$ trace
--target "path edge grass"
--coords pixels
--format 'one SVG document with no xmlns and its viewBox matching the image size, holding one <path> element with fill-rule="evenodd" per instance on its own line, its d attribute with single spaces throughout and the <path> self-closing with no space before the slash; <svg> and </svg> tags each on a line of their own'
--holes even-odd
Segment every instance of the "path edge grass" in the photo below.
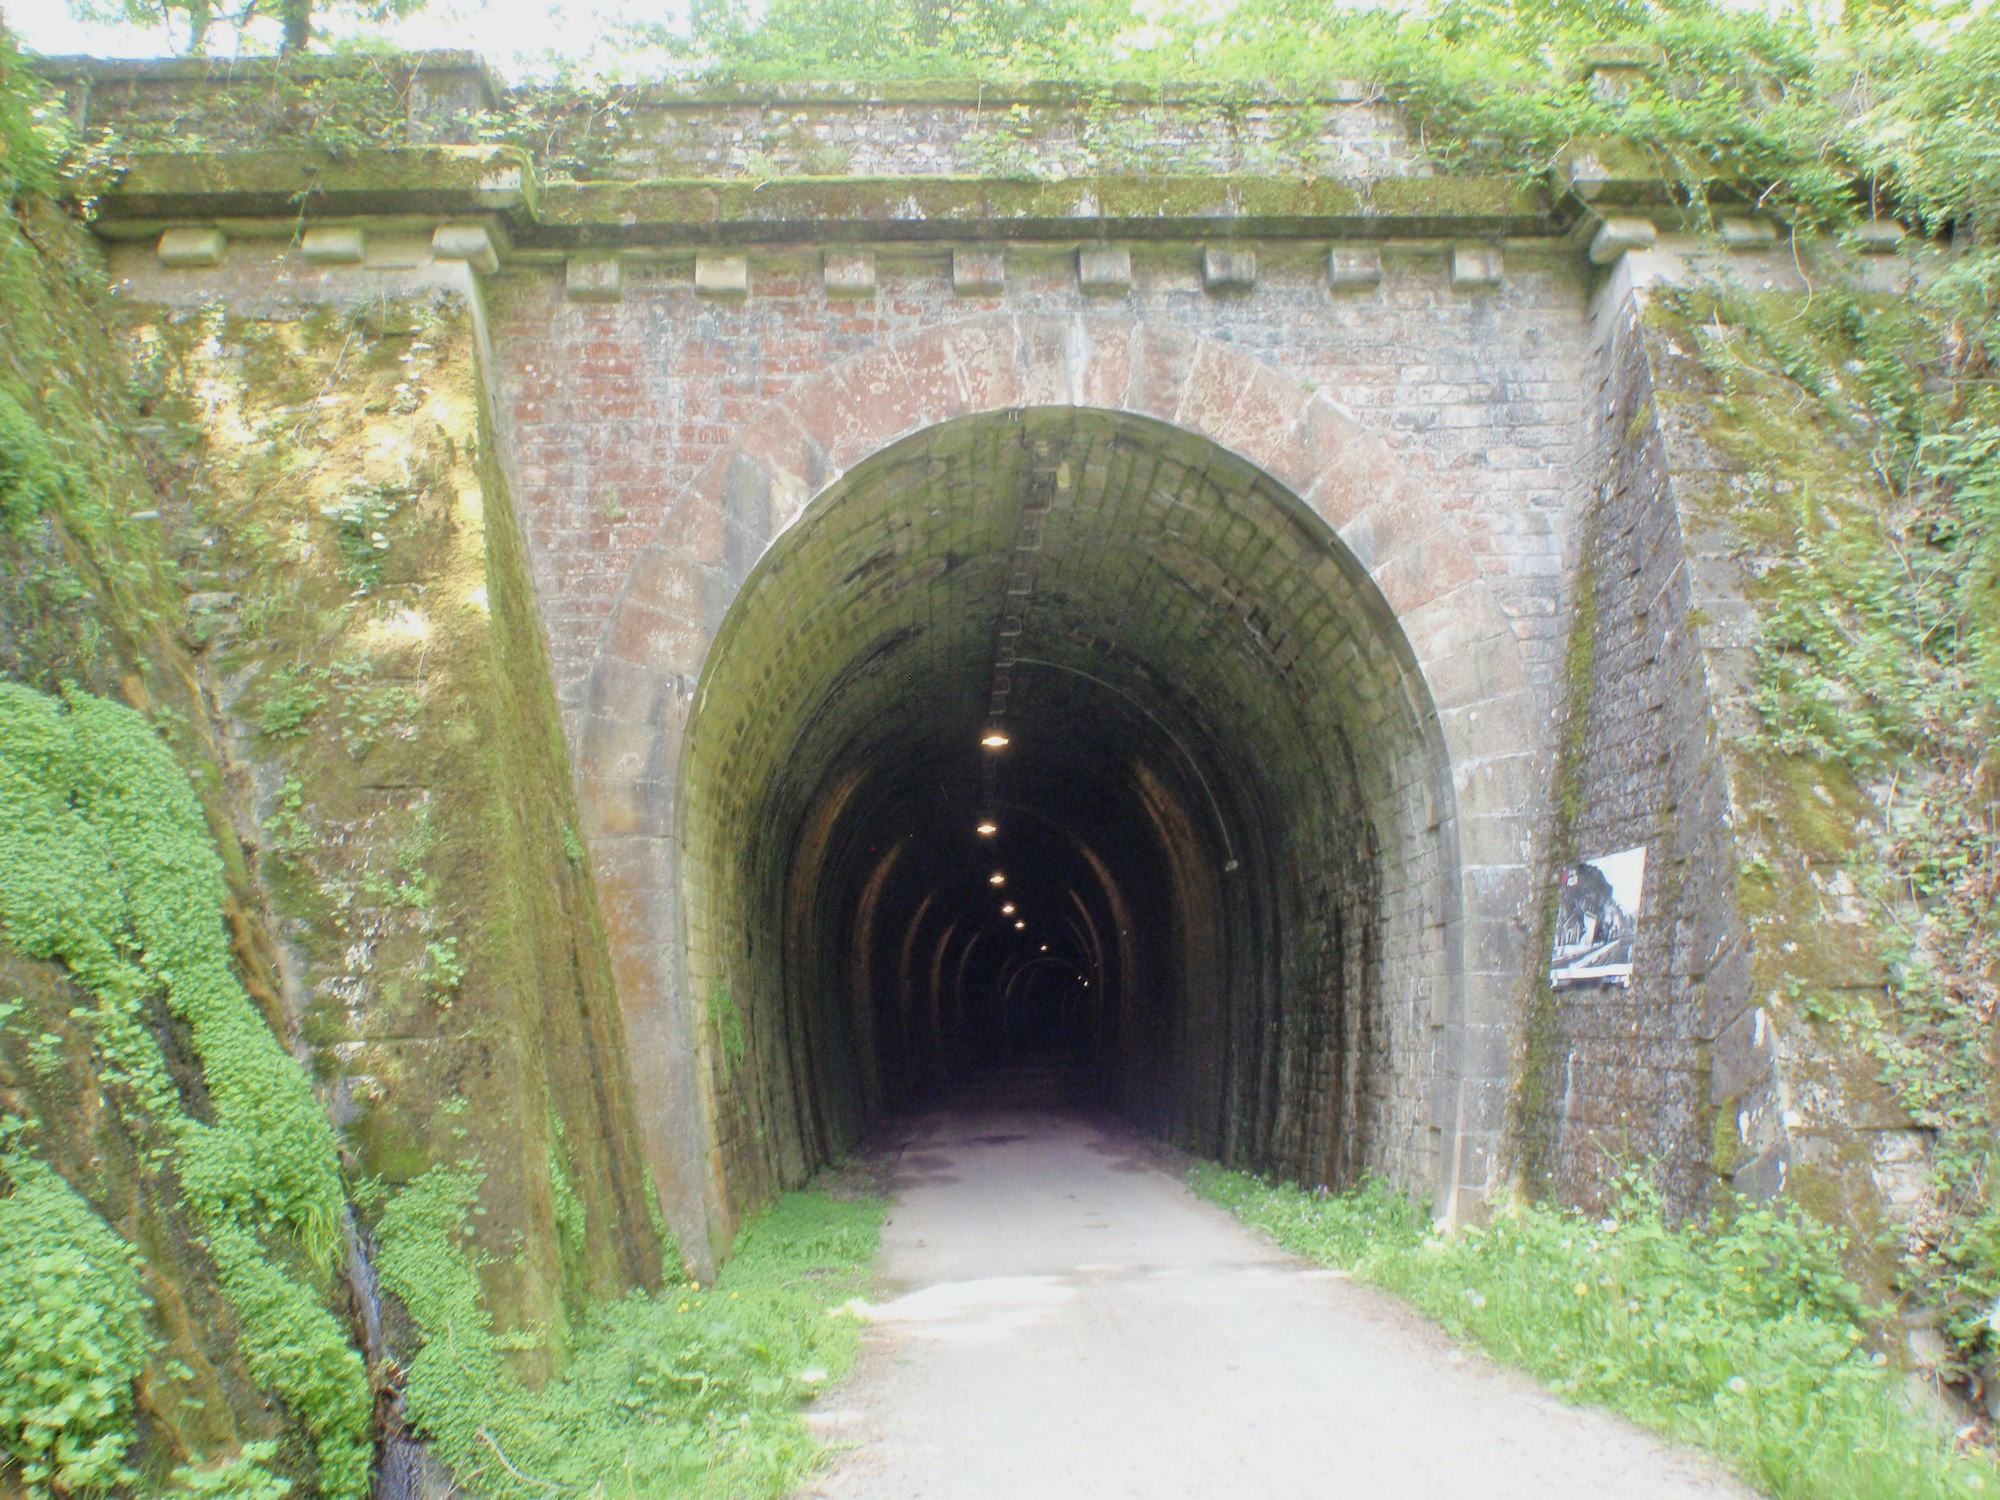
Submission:
<svg viewBox="0 0 2000 1500">
<path fill-rule="evenodd" d="M 1930 1500 L 2000 1493 L 2000 1473 L 1985 1456 L 1959 1453 L 1952 1430 L 1912 1396 L 1905 1377 L 1876 1346 L 1881 1317 L 1841 1269 L 1839 1236 L 1789 1207 L 1734 1203 L 1704 1219 L 1671 1224 L 1643 1171 L 1626 1172 L 1612 1210 L 1601 1218 L 1554 1206 L 1503 1201 L 1488 1224 L 1439 1233 L 1423 1210 L 1380 1181 L 1341 1194 L 1270 1181 L 1198 1162 L 1185 1173 L 1192 1191 L 1301 1256 L 1393 1294 L 1494 1360 L 1534 1375 L 1564 1400 L 1608 1409 L 1660 1435 L 1707 1451 L 1775 1500 Z"/>
</svg>

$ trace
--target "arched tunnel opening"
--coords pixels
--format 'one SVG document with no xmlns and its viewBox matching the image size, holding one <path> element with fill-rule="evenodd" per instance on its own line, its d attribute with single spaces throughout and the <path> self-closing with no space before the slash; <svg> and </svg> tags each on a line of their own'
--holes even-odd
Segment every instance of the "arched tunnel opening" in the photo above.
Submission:
<svg viewBox="0 0 2000 1500">
<path fill-rule="evenodd" d="M 959 1082 L 1030 1060 L 1056 1061 L 1091 1100 L 1160 1136 L 1226 1163 L 1339 1185 L 1370 1169 L 1433 1187 L 1455 901 L 1448 776 L 1435 714 L 1391 609 L 1351 553 L 1300 500 L 1244 460 L 1180 428 L 1108 410 L 1052 406 L 960 418 L 909 437 L 849 470 L 769 547 L 730 607 L 700 683 L 683 759 L 680 817 L 688 992 L 698 1008 L 721 1176 L 736 1207 L 801 1181 L 883 1116 L 918 1107 Z"/>
</svg>

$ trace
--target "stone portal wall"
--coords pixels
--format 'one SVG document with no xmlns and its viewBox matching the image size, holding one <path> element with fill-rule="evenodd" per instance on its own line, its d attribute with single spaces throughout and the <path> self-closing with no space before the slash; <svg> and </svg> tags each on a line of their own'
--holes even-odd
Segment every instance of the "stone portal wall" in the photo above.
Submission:
<svg viewBox="0 0 2000 1500">
<path fill-rule="evenodd" d="M 1556 863 L 1644 846 L 1648 857 L 1630 988 L 1584 985 L 1548 992 L 1532 1011 L 1519 1111 L 1523 1165 L 1567 1202 L 1598 1203 L 1610 1178 L 1629 1163 L 1653 1162 L 1673 1207 L 1686 1213 L 1708 1200 L 1718 1165 L 1733 1170 L 1732 1186 L 1762 1195 L 1781 1186 L 1782 1142 L 1716 1157 L 1714 1120 L 1747 1109 L 1761 1115 L 1773 1088 L 1770 1047 L 1750 999 L 1749 951 L 1738 913 L 1729 784 L 1710 682 L 1712 637 L 1735 626 L 1741 607 L 1715 597 L 1712 577 L 1691 572 L 1674 461 L 1662 429 L 1641 297 L 1622 262 L 1598 292 L 1590 413 L 1600 466 L 1597 494 L 1578 538 L 1576 632 L 1568 659 L 1566 740 Z"/>
<path fill-rule="evenodd" d="M 1600 1144 L 1664 1157 L 1679 1201 L 1704 1191 L 1712 1107 L 1747 1101 L 1769 1082 L 1733 919 L 1731 839 L 1707 701 L 1717 652 L 1695 627 L 1712 601 L 1688 574 L 1671 464 L 1653 433 L 1647 354 L 1620 266 L 1676 226 L 1656 187 L 1600 171 L 1557 196 L 1516 183 L 1428 177 L 1402 125 L 1359 90 L 1222 110 L 1209 101 L 1029 89 L 1003 101 L 961 89 L 631 95 L 545 121 L 536 161 L 472 146 L 507 104 L 465 59 L 383 73 L 420 151 L 324 162 L 273 151 L 145 159 L 99 209 L 114 279 L 130 298 L 191 305 L 221 293 L 253 306 L 346 301 L 468 277 L 477 289 L 484 374 L 607 906 L 626 1028 L 666 1197 L 690 1205 L 711 1191 L 714 1142 L 694 1063 L 702 1024 L 671 976 L 685 943 L 676 846 L 681 738 L 723 614 L 775 537 L 844 472 L 926 423 L 995 407 L 1105 405 L 1204 433 L 1302 495 L 1313 474 L 1285 472 L 1322 410 L 1353 435 L 1342 508 L 1319 512 L 1387 605 L 1384 627 L 1417 661 L 1449 758 L 1450 805 L 1424 809 L 1459 886 L 1418 924 L 1452 982 L 1430 996 L 1424 1067 L 1441 1083 L 1429 1125 L 1440 1177 L 1477 1197 L 1501 1179 L 1504 1157 L 1492 1133 L 1459 1136 L 1463 1121 L 1498 1122 L 1516 1082 L 1513 1157 L 1580 1199 L 1598 1190 Z M 1553 858 L 1642 843 L 1653 850 L 1638 986 L 1621 994 L 1545 992 L 1544 874 Z M 79 68 L 67 77 L 73 108 L 170 126 L 218 98 L 215 73 Z M 1752 261 L 1776 263 L 1772 226 L 1741 218 L 1729 237 Z M 297 145 L 302 122 L 274 116 L 242 145 Z M 1189 350 L 1158 382 L 1135 350 Z M 1737 1181 L 1768 1186 L 1775 1158 L 1759 1154 Z M 1557 776 L 1562 723 L 1574 728 L 1567 780 Z"/>
</svg>

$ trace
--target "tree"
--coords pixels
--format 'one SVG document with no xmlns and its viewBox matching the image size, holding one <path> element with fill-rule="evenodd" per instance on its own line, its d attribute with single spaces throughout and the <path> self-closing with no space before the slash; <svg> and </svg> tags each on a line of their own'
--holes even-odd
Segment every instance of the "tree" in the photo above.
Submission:
<svg viewBox="0 0 2000 1500">
<path fill-rule="evenodd" d="M 206 54 L 215 31 L 222 28 L 245 37 L 258 22 L 275 22 L 279 30 L 281 52 L 288 55 L 307 51 L 316 33 L 315 17 L 328 7 L 362 22 L 376 23 L 416 13 L 427 0 L 245 0 L 237 9 L 216 0 L 69 0 L 70 8 L 80 19 L 133 25 L 167 31 L 174 50 L 194 55 Z"/>
<path fill-rule="evenodd" d="M 718 72 L 795 72 L 803 68 L 857 72 L 1049 68 L 1065 73 L 1090 72 L 1118 33 L 1133 23 L 1130 0 L 773 0 L 755 8 L 745 0 L 695 0 L 690 10 L 691 45 L 700 63 Z"/>
</svg>

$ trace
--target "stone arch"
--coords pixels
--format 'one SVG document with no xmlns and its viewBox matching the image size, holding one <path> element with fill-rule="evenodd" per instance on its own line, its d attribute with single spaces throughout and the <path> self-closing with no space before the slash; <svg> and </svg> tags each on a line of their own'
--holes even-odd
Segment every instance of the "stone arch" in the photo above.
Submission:
<svg viewBox="0 0 2000 1500">
<path fill-rule="evenodd" d="M 1086 409 L 1159 423 L 1245 465 L 1310 516 L 1378 601 L 1385 639 L 1406 662 L 1443 755 L 1434 832 L 1454 877 L 1428 924 L 1442 962 L 1426 984 L 1434 1168 L 1426 1184 L 1447 1216 L 1482 1198 L 1492 1183 L 1505 1093 L 1509 1011 L 1521 971 L 1520 934 L 1530 834 L 1524 797 L 1536 712 L 1518 644 L 1460 528 L 1412 464 L 1330 400 L 1231 344 L 1110 315 L 974 317 L 858 353 L 756 412 L 688 489 L 627 579 L 587 685 L 577 764 L 619 952 L 620 978 L 655 1168 L 685 1239 L 712 1237 L 726 1220 L 708 1072 L 690 1053 L 704 997 L 688 994 L 678 957 L 683 939 L 675 780 L 689 707 L 718 626 L 762 557 L 854 469 L 915 435 L 981 414 L 1039 409 Z"/>
</svg>

